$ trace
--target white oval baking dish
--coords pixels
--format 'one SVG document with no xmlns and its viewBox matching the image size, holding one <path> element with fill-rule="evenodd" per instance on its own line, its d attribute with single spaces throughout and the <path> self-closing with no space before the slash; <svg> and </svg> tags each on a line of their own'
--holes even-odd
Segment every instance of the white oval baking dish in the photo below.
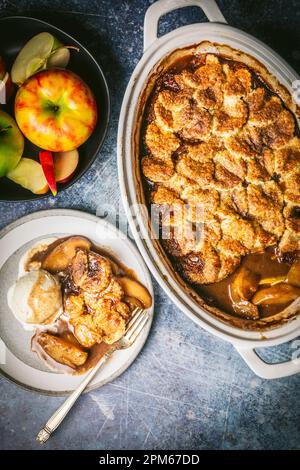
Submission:
<svg viewBox="0 0 300 470">
<path fill-rule="evenodd" d="M 252 370 L 260 377 L 270 379 L 292 375 L 300 372 L 300 359 L 274 364 L 265 363 L 257 354 L 254 348 L 273 346 L 289 341 L 300 335 L 300 315 L 293 320 L 277 328 L 263 333 L 243 330 L 226 324 L 204 310 L 186 290 L 181 287 L 165 259 L 161 255 L 151 236 L 148 214 L 139 205 L 141 201 L 139 196 L 141 189 L 137 180 L 135 168 L 134 136 L 140 97 L 148 81 L 150 75 L 161 60 L 175 50 L 207 41 L 225 45 L 249 55 L 258 61 L 292 94 L 294 82 L 300 78 L 293 69 L 274 51 L 250 35 L 226 24 L 225 19 L 214 0 L 159 0 L 146 11 L 144 26 L 144 54 L 134 71 L 125 94 L 121 111 L 118 132 L 118 163 L 119 179 L 122 198 L 130 226 L 140 251 L 155 278 L 173 302 L 188 316 L 199 325 L 217 336 L 232 343 Z M 173 10 L 187 6 L 198 6 L 203 10 L 210 22 L 185 26 L 177 29 L 157 39 L 158 22 L 161 16 Z"/>
</svg>

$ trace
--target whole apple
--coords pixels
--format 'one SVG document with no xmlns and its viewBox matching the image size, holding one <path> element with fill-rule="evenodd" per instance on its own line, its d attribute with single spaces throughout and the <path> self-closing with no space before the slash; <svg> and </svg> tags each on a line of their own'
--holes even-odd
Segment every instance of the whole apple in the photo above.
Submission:
<svg viewBox="0 0 300 470">
<path fill-rule="evenodd" d="M 95 99 L 90 89 L 81 78 L 69 70 L 53 69 L 41 71 L 29 78 L 18 90 L 15 100 L 15 112 L 16 120 L 23 134 L 33 143 L 43 149 L 55 152 L 62 152 L 76 149 L 86 141 L 94 130 L 97 120 L 97 107 Z"/>
<path fill-rule="evenodd" d="M 4 111 L 0 111 L 0 177 L 4 176 L 10 171 L 16 167 L 20 160 L 23 153 L 24 147 L 24 139 L 14 119 Z"/>
</svg>

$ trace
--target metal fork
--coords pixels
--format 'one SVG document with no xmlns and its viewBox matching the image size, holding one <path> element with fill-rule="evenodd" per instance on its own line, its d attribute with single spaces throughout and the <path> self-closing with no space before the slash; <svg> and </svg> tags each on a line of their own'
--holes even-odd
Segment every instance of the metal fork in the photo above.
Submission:
<svg viewBox="0 0 300 470">
<path fill-rule="evenodd" d="M 56 411 L 37 435 L 36 440 L 41 444 L 45 443 L 49 438 L 52 433 L 56 430 L 87 386 L 97 373 L 116 350 L 126 349 L 133 345 L 133 344 L 140 335 L 149 319 L 149 315 L 146 311 L 139 308 L 135 308 L 132 313 L 131 317 L 126 326 L 126 332 L 122 339 L 117 342 L 114 348 L 105 354 L 77 388 Z"/>
</svg>

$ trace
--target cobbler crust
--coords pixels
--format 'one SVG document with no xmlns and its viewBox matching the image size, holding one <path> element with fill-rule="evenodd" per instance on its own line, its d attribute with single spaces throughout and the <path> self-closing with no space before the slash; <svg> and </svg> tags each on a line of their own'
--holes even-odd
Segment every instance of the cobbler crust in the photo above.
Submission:
<svg viewBox="0 0 300 470">
<path fill-rule="evenodd" d="M 163 76 L 150 98 L 143 135 L 145 150 L 141 156 L 143 176 L 151 183 L 150 200 L 162 208 L 162 222 L 169 227 L 169 236 L 163 240 L 163 245 L 184 277 L 193 284 L 205 284 L 220 281 L 233 272 L 246 254 L 262 251 L 268 247 L 276 245 L 280 253 L 293 252 L 300 249 L 300 142 L 295 117 L 279 96 L 267 87 L 252 68 L 236 60 L 228 60 L 214 54 L 204 54 L 198 66 L 192 68 L 187 66 L 180 71 L 165 75 L 171 86 L 167 86 Z M 202 237 L 197 237 L 197 230 L 188 230 L 199 226 L 202 230 Z"/>
</svg>

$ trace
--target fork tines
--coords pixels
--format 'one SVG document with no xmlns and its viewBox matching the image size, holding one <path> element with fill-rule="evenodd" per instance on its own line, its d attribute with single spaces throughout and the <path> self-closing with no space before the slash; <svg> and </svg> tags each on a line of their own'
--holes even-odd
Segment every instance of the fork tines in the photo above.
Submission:
<svg viewBox="0 0 300 470">
<path fill-rule="evenodd" d="M 127 324 L 125 333 L 124 338 L 132 343 L 134 342 L 141 332 L 146 324 L 149 318 L 147 311 L 137 307 L 132 312 L 131 318 Z"/>
</svg>

